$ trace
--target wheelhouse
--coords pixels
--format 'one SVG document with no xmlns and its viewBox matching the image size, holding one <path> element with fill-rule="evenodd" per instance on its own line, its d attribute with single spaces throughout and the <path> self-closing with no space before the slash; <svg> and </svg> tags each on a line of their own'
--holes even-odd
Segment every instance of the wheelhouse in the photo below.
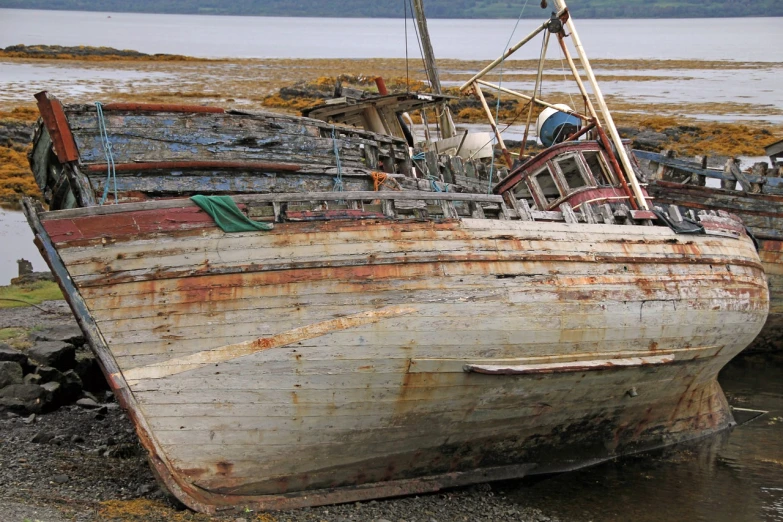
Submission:
<svg viewBox="0 0 783 522">
<path fill-rule="evenodd" d="M 555 145 L 530 159 L 513 171 L 495 186 L 494 193 L 505 194 L 517 200 L 526 200 L 531 209 L 544 211 L 557 210 L 562 203 L 568 202 L 575 211 L 586 202 L 598 204 L 609 203 L 629 203 L 631 196 L 621 185 L 617 175 L 611 168 L 611 164 L 606 152 L 598 141 L 583 141 L 579 142 L 566 142 Z"/>
</svg>

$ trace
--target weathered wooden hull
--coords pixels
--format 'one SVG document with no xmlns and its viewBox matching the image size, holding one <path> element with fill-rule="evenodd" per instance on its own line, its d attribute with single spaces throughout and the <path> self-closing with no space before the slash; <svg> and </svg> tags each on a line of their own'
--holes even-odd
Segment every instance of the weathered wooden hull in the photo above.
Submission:
<svg viewBox="0 0 783 522">
<path fill-rule="evenodd" d="M 698 210 L 723 210 L 739 216 L 745 225 L 757 239 L 760 258 L 768 279 L 770 294 L 770 313 L 764 328 L 754 342 L 747 348 L 747 352 L 760 351 L 781 351 L 783 347 L 783 196 L 767 194 L 756 194 L 656 180 L 652 180 L 648 186 L 648 191 L 655 199 L 656 203 L 671 204 Z"/>
<path fill-rule="evenodd" d="M 271 232 L 224 234 L 202 213 L 183 203 L 183 209 L 147 207 L 143 210 L 85 209 L 42 213 L 25 207 L 39 243 L 60 281 L 118 396 L 128 411 L 162 481 L 189 507 L 208 512 L 239 506 L 270 509 L 348 501 L 435 490 L 446 486 L 576 468 L 607 458 L 710 434 L 734 422 L 716 378 L 721 367 L 755 338 L 766 318 L 770 298 L 762 268 L 751 240 L 709 236 L 679 236 L 664 227 L 593 225 L 480 219 L 325 221 L 277 224 Z"/>
</svg>

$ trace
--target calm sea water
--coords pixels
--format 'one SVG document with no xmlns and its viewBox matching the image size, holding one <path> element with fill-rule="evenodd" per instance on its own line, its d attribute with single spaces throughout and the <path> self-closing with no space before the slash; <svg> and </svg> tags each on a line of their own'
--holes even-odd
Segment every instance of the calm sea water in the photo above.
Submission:
<svg viewBox="0 0 783 522">
<path fill-rule="evenodd" d="M 713 437 L 615 461 L 577 471 L 543 479 L 528 479 L 507 483 L 501 490 L 509 497 L 526 506 L 534 506 L 547 513 L 554 513 L 571 522 L 783 522 L 783 358 L 779 355 L 775 358 L 756 356 L 741 356 L 731 361 L 721 372 L 719 381 L 733 406 L 749 409 L 767 410 L 767 414 Z"/>
<path fill-rule="evenodd" d="M 0 9 L 0 47 L 18 44 L 46 44 L 107 46 L 150 53 L 169 53 L 205 57 L 317 58 L 347 58 L 406 57 L 405 24 L 403 19 L 310 18 L 209 16 L 51 11 Z M 783 43 L 783 18 L 742 18 L 738 19 L 674 19 L 578 20 L 578 30 L 589 55 L 593 58 L 732 60 L 747 61 L 780 62 Z M 514 20 L 465 20 L 431 19 L 429 23 L 435 53 L 439 58 L 476 59 L 491 59 L 501 55 L 511 37 L 516 43 L 542 21 L 524 18 L 513 36 Z M 418 53 L 412 25 L 408 21 L 409 51 L 416 58 Z M 536 45 L 520 51 L 519 58 L 537 58 Z M 537 2 L 531 2 L 528 11 L 540 13 L 543 21 L 547 12 L 538 8 Z"/>
</svg>

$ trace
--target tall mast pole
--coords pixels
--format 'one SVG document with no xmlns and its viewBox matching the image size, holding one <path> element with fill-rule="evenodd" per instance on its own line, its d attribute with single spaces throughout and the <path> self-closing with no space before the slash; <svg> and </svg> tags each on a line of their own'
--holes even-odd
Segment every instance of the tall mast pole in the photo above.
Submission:
<svg viewBox="0 0 783 522">
<path fill-rule="evenodd" d="M 575 27 L 570 16 L 569 16 L 566 24 L 583 67 L 587 75 L 592 88 L 599 108 L 603 116 L 607 128 L 617 150 L 617 154 L 629 180 L 640 209 L 648 210 L 649 208 L 640 187 L 629 158 L 607 106 L 601 90 L 598 84 Z M 553 0 L 558 12 L 567 8 L 565 0 Z"/>
<path fill-rule="evenodd" d="M 442 94 L 442 90 L 429 33 L 426 19 L 424 11 L 423 0 L 413 0 L 413 7 L 421 41 L 424 57 L 427 75 L 430 83 L 435 94 Z M 438 115 L 443 139 L 457 135 L 450 111 L 447 105 L 444 102 Z"/>
</svg>

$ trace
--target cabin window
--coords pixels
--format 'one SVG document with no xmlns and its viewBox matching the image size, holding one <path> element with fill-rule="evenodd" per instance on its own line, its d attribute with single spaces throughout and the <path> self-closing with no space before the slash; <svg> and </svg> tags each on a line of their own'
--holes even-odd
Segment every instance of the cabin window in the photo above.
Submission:
<svg viewBox="0 0 783 522">
<path fill-rule="evenodd" d="M 614 186 L 613 177 L 601 153 L 597 151 L 586 151 L 582 153 L 586 163 L 596 181 L 599 186 Z"/>
<path fill-rule="evenodd" d="M 562 195 L 548 166 L 546 166 L 541 169 L 532 175 L 531 175 L 529 179 L 534 189 L 542 199 L 542 203 L 546 206 L 550 205 L 559 199 Z"/>
<path fill-rule="evenodd" d="M 592 185 L 592 180 L 586 179 L 580 167 L 579 160 L 577 155 L 573 155 L 562 158 L 559 158 L 555 160 L 558 167 L 570 192 L 585 186 Z"/>
</svg>

